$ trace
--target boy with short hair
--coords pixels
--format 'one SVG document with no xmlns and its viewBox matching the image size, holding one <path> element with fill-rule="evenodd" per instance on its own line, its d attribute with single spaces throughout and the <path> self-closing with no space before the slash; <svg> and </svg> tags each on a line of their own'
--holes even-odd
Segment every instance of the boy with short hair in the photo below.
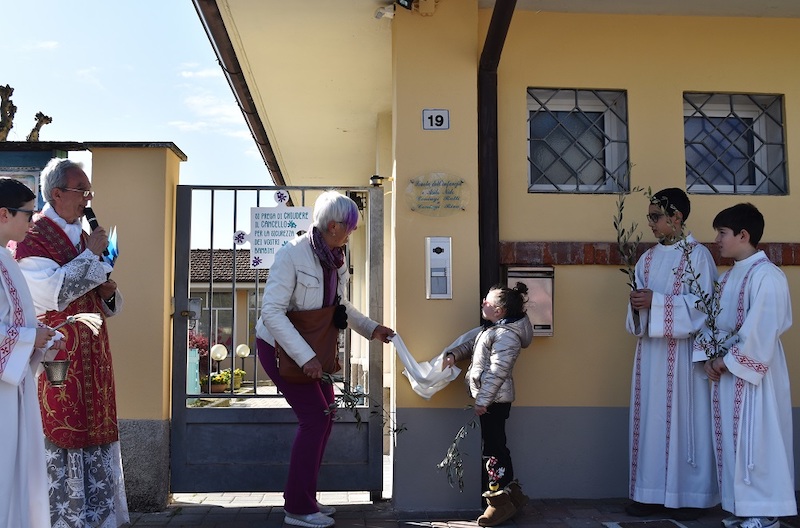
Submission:
<svg viewBox="0 0 800 528">
<path fill-rule="evenodd" d="M 723 509 L 735 514 L 723 521 L 725 526 L 739 528 L 777 528 L 779 524 L 777 517 L 795 515 L 797 511 L 794 488 L 792 412 L 788 371 L 780 337 L 792 324 L 789 289 L 785 274 L 768 259 L 763 251 L 756 249 L 764 228 L 763 216 L 753 204 L 741 203 L 720 212 L 712 222 L 721 256 L 735 260 L 733 267 L 720 278 L 720 313 L 715 323 L 723 336 L 729 336 L 726 355 L 706 360 L 705 370 L 712 382 L 712 398 L 717 466 Z"/>
</svg>

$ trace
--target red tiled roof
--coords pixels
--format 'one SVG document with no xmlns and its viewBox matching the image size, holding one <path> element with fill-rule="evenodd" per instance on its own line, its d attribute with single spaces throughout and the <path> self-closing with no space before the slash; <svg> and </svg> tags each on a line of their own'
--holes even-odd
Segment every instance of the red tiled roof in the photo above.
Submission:
<svg viewBox="0 0 800 528">
<path fill-rule="evenodd" d="M 234 250 L 217 249 L 213 250 L 205 249 L 191 249 L 190 254 L 190 282 L 210 282 L 212 273 L 212 261 L 214 282 L 231 282 L 233 278 L 233 262 Z M 237 249 L 236 254 L 236 282 L 243 282 L 264 282 L 269 270 L 249 268 L 250 249 Z"/>
</svg>

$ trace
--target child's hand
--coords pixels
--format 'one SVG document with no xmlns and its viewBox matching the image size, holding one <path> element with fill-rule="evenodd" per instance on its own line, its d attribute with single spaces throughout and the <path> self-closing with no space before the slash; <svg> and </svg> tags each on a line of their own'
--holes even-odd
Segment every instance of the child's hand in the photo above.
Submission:
<svg viewBox="0 0 800 528">
<path fill-rule="evenodd" d="M 721 375 L 728 371 L 722 358 L 714 358 L 706 361 L 704 365 L 704 369 L 709 379 L 713 381 L 719 381 Z"/>
<path fill-rule="evenodd" d="M 41 348 L 45 347 L 52 337 L 55 336 L 56 332 L 50 328 L 46 327 L 41 327 L 36 329 L 36 336 L 34 344 L 34 348 Z"/>
<path fill-rule="evenodd" d="M 455 358 L 453 354 L 451 353 L 447 353 L 444 358 L 442 362 L 442 369 L 440 370 L 444 371 L 446 368 L 451 367 L 455 365 Z"/>
<path fill-rule="evenodd" d="M 630 303 L 633 309 L 638 311 L 651 308 L 653 294 L 652 290 L 646 289 L 639 289 L 637 290 L 632 290 L 630 294 Z"/>
</svg>

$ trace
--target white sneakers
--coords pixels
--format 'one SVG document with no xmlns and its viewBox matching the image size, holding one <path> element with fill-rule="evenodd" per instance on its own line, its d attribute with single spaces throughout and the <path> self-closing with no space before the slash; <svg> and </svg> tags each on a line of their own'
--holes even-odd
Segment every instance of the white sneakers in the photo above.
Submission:
<svg viewBox="0 0 800 528">
<path fill-rule="evenodd" d="M 319 512 L 304 515 L 292 514 L 286 511 L 284 521 L 286 524 L 308 528 L 327 528 L 333 526 L 336 522 L 330 517 L 337 512 L 335 507 L 321 504 L 317 500 L 317 505 Z"/>
<path fill-rule="evenodd" d="M 284 524 L 298 526 L 306 528 L 327 528 L 333 526 L 335 523 L 334 519 L 320 512 L 303 515 L 293 514 L 285 512 Z"/>
<path fill-rule="evenodd" d="M 332 506 L 324 505 L 317 501 L 317 503 L 316 503 L 320 513 L 327 516 L 331 516 L 335 514 L 336 512 L 336 508 Z"/>
<path fill-rule="evenodd" d="M 779 520 L 775 517 L 757 517 L 743 518 L 735 516 L 731 516 L 722 520 L 722 525 L 726 528 L 778 528 L 780 524 Z"/>
</svg>

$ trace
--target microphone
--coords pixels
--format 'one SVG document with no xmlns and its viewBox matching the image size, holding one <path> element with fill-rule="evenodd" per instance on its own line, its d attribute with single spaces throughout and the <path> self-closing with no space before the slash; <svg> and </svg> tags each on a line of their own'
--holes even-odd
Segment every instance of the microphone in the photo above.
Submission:
<svg viewBox="0 0 800 528">
<path fill-rule="evenodd" d="M 99 224 L 95 214 L 92 208 L 88 206 L 84 208 L 84 215 L 90 226 L 93 231 L 99 227 Z M 110 256 L 107 247 L 103 252 L 103 256 Z"/>
</svg>

